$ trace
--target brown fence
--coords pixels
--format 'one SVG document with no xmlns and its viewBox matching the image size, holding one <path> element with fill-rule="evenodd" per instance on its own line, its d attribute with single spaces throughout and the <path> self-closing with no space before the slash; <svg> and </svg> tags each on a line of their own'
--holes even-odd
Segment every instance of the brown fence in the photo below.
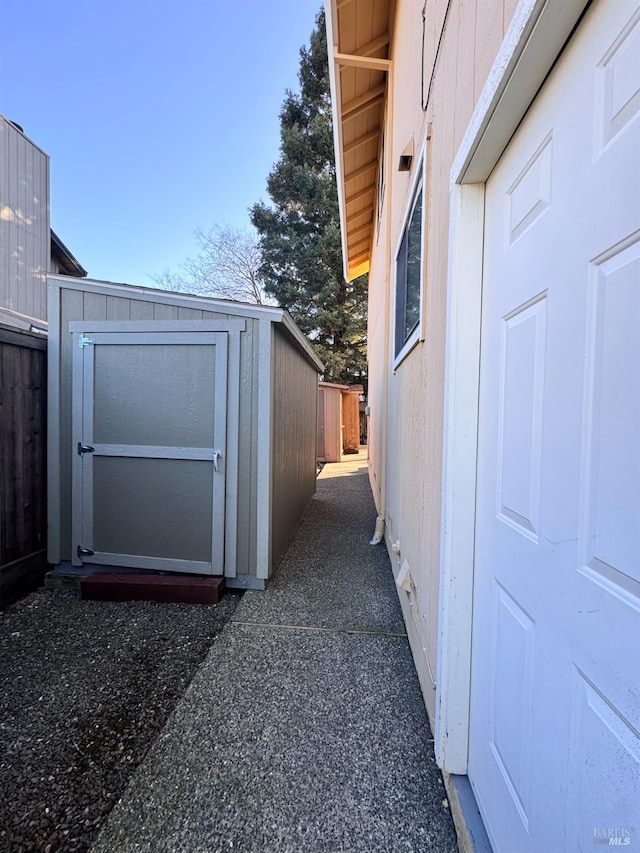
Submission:
<svg viewBox="0 0 640 853">
<path fill-rule="evenodd" d="M 46 567 L 46 338 L 0 325 L 0 608 L 42 582 Z"/>
</svg>

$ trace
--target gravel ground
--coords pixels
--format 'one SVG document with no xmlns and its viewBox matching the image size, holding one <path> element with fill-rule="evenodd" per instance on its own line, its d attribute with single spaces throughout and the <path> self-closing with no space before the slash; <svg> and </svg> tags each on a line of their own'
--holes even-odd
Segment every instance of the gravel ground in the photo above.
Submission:
<svg viewBox="0 0 640 853">
<path fill-rule="evenodd" d="M 233 615 L 241 594 L 228 592 L 217 606 L 83 601 L 74 591 L 47 591 L 41 589 L 0 612 L 0 853 L 87 851 L 105 819 L 120 796 L 226 622 Z"/>
</svg>

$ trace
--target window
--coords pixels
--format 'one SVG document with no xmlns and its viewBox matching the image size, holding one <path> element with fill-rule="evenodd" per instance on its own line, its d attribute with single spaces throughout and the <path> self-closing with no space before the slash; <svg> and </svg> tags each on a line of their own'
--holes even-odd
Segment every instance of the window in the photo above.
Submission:
<svg viewBox="0 0 640 853">
<path fill-rule="evenodd" d="M 395 342 L 395 359 L 396 363 L 404 356 L 418 339 L 421 316 L 423 236 L 422 232 L 423 204 L 422 168 L 420 170 L 396 260 Z"/>
</svg>

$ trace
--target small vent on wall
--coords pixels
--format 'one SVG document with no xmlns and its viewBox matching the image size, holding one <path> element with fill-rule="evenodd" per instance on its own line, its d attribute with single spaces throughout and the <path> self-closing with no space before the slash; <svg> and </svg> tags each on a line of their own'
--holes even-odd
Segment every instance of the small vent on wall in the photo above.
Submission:
<svg viewBox="0 0 640 853">
<path fill-rule="evenodd" d="M 412 593 L 413 589 L 413 581 L 409 565 L 406 559 L 404 559 L 401 565 L 401 567 L 396 579 L 396 583 L 398 587 L 408 593 Z"/>
<path fill-rule="evenodd" d="M 405 172 L 410 171 L 414 154 L 414 142 L 413 137 L 409 142 L 400 156 L 399 160 L 398 171 L 403 171 Z"/>
</svg>

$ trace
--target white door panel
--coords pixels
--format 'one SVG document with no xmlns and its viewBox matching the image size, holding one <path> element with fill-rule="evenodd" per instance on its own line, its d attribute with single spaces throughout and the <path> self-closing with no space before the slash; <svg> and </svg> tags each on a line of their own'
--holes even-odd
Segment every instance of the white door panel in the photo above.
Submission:
<svg viewBox="0 0 640 853">
<path fill-rule="evenodd" d="M 640 14 L 638 0 L 601 0 L 592 6 L 487 183 L 481 365 L 469 775 L 495 850 L 507 853 L 588 850 L 604 831 L 635 831 L 640 845 Z"/>
</svg>

